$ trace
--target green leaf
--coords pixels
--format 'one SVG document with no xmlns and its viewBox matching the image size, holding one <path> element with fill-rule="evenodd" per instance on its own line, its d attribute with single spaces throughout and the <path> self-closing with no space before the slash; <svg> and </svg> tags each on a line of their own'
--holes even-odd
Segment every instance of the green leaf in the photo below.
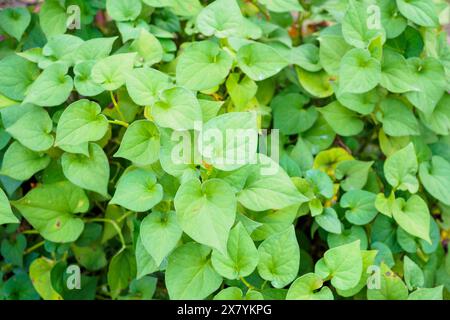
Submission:
<svg viewBox="0 0 450 320">
<path fill-rule="evenodd" d="M 160 93 L 171 86 L 169 77 L 165 74 L 152 68 L 144 67 L 143 68 L 135 69 L 128 73 L 126 80 L 126 86 L 130 96 L 135 103 L 142 106 L 149 105 L 153 105 L 158 98 Z"/>
<path fill-rule="evenodd" d="M 443 291 L 444 285 L 443 287 L 442 285 L 434 288 L 420 288 L 415 291 L 410 293 L 407 299 L 410 300 L 443 300 Z"/>
<path fill-rule="evenodd" d="M 413 112 L 400 100 L 389 98 L 382 101 L 380 105 L 380 113 L 377 115 L 379 120 L 383 123 L 383 129 L 385 133 L 391 136 L 398 137 L 412 135 L 420 135 L 419 124 Z"/>
<path fill-rule="evenodd" d="M 13 100 L 23 100 L 28 89 L 28 88 L 39 75 L 39 68 L 33 63 L 15 54 L 13 54 L 3 58 L 0 62 L 0 68 L 2 71 L 0 74 L 0 93 Z"/>
<path fill-rule="evenodd" d="M 202 10 L 202 6 L 198 0 L 144 0 L 144 2 L 151 6 L 156 7 L 169 7 L 176 15 L 188 18 L 190 17 L 194 17 Z"/>
<path fill-rule="evenodd" d="M 94 82 L 102 86 L 104 90 L 112 91 L 117 89 L 124 85 L 128 74 L 132 71 L 136 57 L 137 53 L 120 53 L 101 59 L 93 66 L 91 75 Z"/>
<path fill-rule="evenodd" d="M 68 68 L 65 64 L 55 63 L 44 70 L 30 87 L 27 92 L 27 95 L 24 101 L 26 103 L 32 103 L 36 105 L 48 107 L 58 106 L 67 100 L 73 88 L 73 80 L 68 74 L 67 76 Z"/>
<path fill-rule="evenodd" d="M 74 52 L 82 45 L 84 41 L 78 37 L 71 35 L 64 34 L 52 36 L 42 50 L 42 54 L 47 57 L 50 61 L 51 66 L 53 61 L 56 61 L 69 66 L 73 65 L 74 61 L 73 60 Z"/>
<path fill-rule="evenodd" d="M 323 282 L 321 278 L 317 275 L 313 273 L 308 273 L 303 275 L 295 280 L 290 287 L 285 300 L 332 300 L 334 299 L 332 291 L 327 287 L 323 286 Z"/>
<path fill-rule="evenodd" d="M 75 73 L 74 81 L 74 85 L 76 90 L 81 94 L 85 96 L 94 96 L 98 95 L 104 91 L 104 89 L 92 79 L 92 69 L 96 62 L 91 60 L 92 61 L 86 61 L 78 63 L 74 68 L 74 75 Z"/>
<path fill-rule="evenodd" d="M 19 41 L 27 28 L 31 21 L 31 15 L 29 11 L 25 8 L 21 7 L 15 8 L 6 8 L 0 11 L 0 28 L 4 30 L 7 33 L 15 38 Z"/>
<path fill-rule="evenodd" d="M 159 270 L 159 266 L 156 263 L 152 257 L 145 248 L 140 237 L 138 237 L 136 241 L 136 246 L 135 250 L 137 275 L 136 274 L 136 279 L 140 279 L 148 274 L 154 273 L 155 271 Z"/>
<path fill-rule="evenodd" d="M 323 262 L 331 275 L 331 284 L 336 288 L 342 290 L 347 290 L 356 286 L 359 282 L 361 277 L 363 264 L 362 261 L 362 257 L 360 247 L 360 242 L 358 239 L 357 241 L 327 250 L 324 255 Z M 316 268 L 317 270 L 317 263 Z"/>
<path fill-rule="evenodd" d="M 347 43 L 358 48 L 366 48 L 372 40 L 380 35 L 385 39 L 385 32 L 381 24 L 381 21 L 376 21 L 378 17 L 375 15 L 371 15 L 371 10 L 367 3 L 361 2 L 354 0 L 348 0 L 348 8 L 345 14 L 342 24 L 342 33 Z"/>
<path fill-rule="evenodd" d="M 424 282 L 424 275 L 420 267 L 407 256 L 404 257 L 404 262 L 403 266 L 405 283 L 410 291 L 423 286 Z"/>
<path fill-rule="evenodd" d="M 136 264 L 133 253 L 130 249 L 126 248 L 117 254 L 113 256 L 108 267 L 107 280 L 110 291 L 113 298 L 117 297 L 123 289 L 127 288 L 132 279 L 136 278 Z"/>
<path fill-rule="evenodd" d="M 434 2 L 425 0 L 396 0 L 397 5 L 400 12 L 404 16 L 413 22 L 421 26 L 430 27 L 436 27 L 439 23 L 437 12 Z"/>
<path fill-rule="evenodd" d="M 86 61 L 95 61 L 107 57 L 111 53 L 114 42 L 118 39 L 117 35 L 116 37 L 94 38 L 88 40 L 84 42 L 77 48 L 75 53 L 73 54 L 73 58 L 74 62 L 78 63 Z"/>
<path fill-rule="evenodd" d="M 3 123 L 7 132 L 24 146 L 34 151 L 44 151 L 49 149 L 53 145 L 54 139 L 51 133 L 53 128 L 53 122 L 45 109 L 29 104 L 24 104 L 5 109 L 1 112 Z"/>
<path fill-rule="evenodd" d="M 383 56 L 381 64 L 381 73 L 380 84 L 384 87 L 391 92 L 398 93 L 402 93 L 410 91 L 416 91 L 421 90 L 419 86 L 410 79 L 414 76 L 411 66 L 407 62 L 404 56 L 394 51 L 386 48 L 383 52 Z"/>
<path fill-rule="evenodd" d="M 17 267 L 23 268 L 23 264 L 24 252 L 27 246 L 27 241 L 25 235 L 19 234 L 13 239 L 6 239 L 8 238 L 2 240 L 1 245 L 0 252 L 3 257 L 5 263 L 8 263 L 14 266 L 19 266 Z"/>
<path fill-rule="evenodd" d="M 264 299 L 263 295 L 259 292 L 254 290 L 249 289 L 244 297 L 244 295 L 241 289 L 236 287 L 229 287 L 222 290 L 216 295 L 215 295 L 213 300 L 264 300 Z"/>
<path fill-rule="evenodd" d="M 233 112 L 231 113 L 223 114 L 216 117 L 207 122 L 203 127 L 199 143 L 200 152 L 206 162 L 221 170 L 230 171 L 237 169 L 245 165 L 256 161 L 257 143 L 258 137 L 256 112 Z"/>
<path fill-rule="evenodd" d="M 243 189 L 237 195 L 238 201 L 245 207 L 251 210 L 258 211 L 262 211 L 270 209 L 281 209 L 294 204 L 300 204 L 309 200 L 299 192 L 289 177 L 280 166 L 272 160 L 262 155 L 259 155 L 259 162 L 255 165 L 251 165 L 251 171 L 246 180 Z M 271 170 L 268 172 L 265 170 Z"/>
<path fill-rule="evenodd" d="M 334 192 L 333 183 L 330 177 L 324 172 L 320 170 L 315 170 L 314 169 L 306 171 L 306 179 L 311 186 L 314 194 L 319 194 L 323 196 L 328 199 L 333 197 Z"/>
<path fill-rule="evenodd" d="M 5 224 L 19 223 L 19 219 L 13 214 L 9 201 L 6 195 L 2 189 L 0 189 L 0 225 Z"/>
<path fill-rule="evenodd" d="M 319 48 L 312 44 L 306 43 L 292 49 L 291 54 L 292 58 L 291 59 L 291 63 L 296 65 L 308 71 L 313 72 L 321 71 L 322 67 L 319 57 Z"/>
<path fill-rule="evenodd" d="M 61 4 L 61 1 L 57 0 L 49 0 L 44 2 L 39 12 L 40 25 L 46 37 L 48 38 L 55 35 L 64 34 L 67 28 L 67 24 L 68 16 L 66 12 L 66 8 Z"/>
<path fill-rule="evenodd" d="M 176 246 L 181 238 L 183 232 L 177 221 L 176 213 L 172 211 L 165 213 L 154 211 L 143 219 L 140 228 L 140 238 L 145 248 L 155 261 L 156 265 L 160 265 L 164 258 L 168 256 Z"/>
<path fill-rule="evenodd" d="M 12 106 L 17 105 L 18 102 L 13 100 L 11 100 L 4 96 L 0 94 L 0 109 L 2 109 L 7 108 Z"/>
<path fill-rule="evenodd" d="M 56 131 L 56 146 L 65 145 L 75 146 L 82 143 L 99 140 L 106 134 L 108 127 L 108 120 L 101 112 L 101 108 L 96 102 L 92 102 L 86 99 L 82 99 L 70 104 L 64 111 L 60 117 Z"/>
<path fill-rule="evenodd" d="M 218 38 L 227 38 L 235 35 L 241 32 L 244 27 L 244 19 L 238 4 L 237 4 L 236 0 L 217 0 L 207 6 L 201 11 L 197 17 L 196 22 L 197 27 L 202 34 L 206 36 L 215 36 Z"/>
<path fill-rule="evenodd" d="M 295 134 L 306 131 L 312 127 L 318 116 L 317 110 L 314 108 L 305 108 L 305 104 L 309 102 L 308 98 L 302 95 L 294 93 L 283 95 L 279 95 L 272 100 L 271 106 L 273 110 L 274 128 L 280 129 L 280 133 L 287 135 Z"/>
<path fill-rule="evenodd" d="M 53 242 L 62 243 L 73 242 L 79 237 L 84 228 L 84 222 L 73 214 L 87 212 L 89 206 L 89 201 L 82 189 L 79 188 L 66 181 L 56 183 L 40 185 L 29 192 L 21 199 L 12 203 L 21 213 L 28 222 L 46 239 Z"/>
<path fill-rule="evenodd" d="M 324 117 L 327 122 L 333 129 L 337 134 L 344 136 L 351 136 L 355 135 L 359 133 L 363 130 L 364 126 L 364 122 L 360 120 L 358 115 L 354 112 L 348 109 L 341 105 L 338 101 L 335 101 L 324 107 L 317 109 Z"/>
<path fill-rule="evenodd" d="M 390 39 L 391 38 L 395 38 L 401 34 L 405 29 L 407 25 L 407 20 L 399 13 L 396 2 L 391 0 L 380 0 L 378 2 L 380 7 L 381 15 L 381 23 L 384 28 L 386 32 L 386 37 Z"/>
<path fill-rule="evenodd" d="M 421 197 L 417 195 L 413 195 L 406 201 L 402 198 L 396 199 L 396 204 L 393 209 L 393 216 L 395 220 L 399 225 L 403 229 L 412 235 L 420 238 L 426 241 L 431 244 L 430 233 L 429 231 L 430 227 L 430 214 L 426 203 Z"/>
<path fill-rule="evenodd" d="M 202 117 L 204 122 L 206 122 L 216 117 L 219 111 L 225 102 L 221 101 L 216 101 L 210 100 L 198 99 L 199 103 L 202 110 Z"/>
<path fill-rule="evenodd" d="M 219 251 L 213 249 L 212 258 L 212 265 L 217 272 L 224 277 L 230 279 L 238 279 L 250 275 L 255 269 L 258 264 L 259 257 L 258 252 L 253 241 L 244 227 L 242 223 L 238 223 L 233 229 L 231 229 L 227 243 L 227 250 L 226 254 L 223 254 Z"/>
<path fill-rule="evenodd" d="M 211 249 L 196 243 L 188 243 L 179 247 L 170 255 L 166 272 L 165 279 L 169 295 L 172 300 L 196 300 L 203 299 L 218 289 L 222 282 L 222 278 L 213 269 L 210 258 Z"/>
<path fill-rule="evenodd" d="M 303 9 L 299 3 L 295 0 L 279 0 L 275 1 L 271 0 L 259 0 L 257 1 L 264 5 L 271 11 L 276 12 L 284 12 L 299 11 L 303 11 Z"/>
<path fill-rule="evenodd" d="M 197 90 L 199 91 L 213 88 L 223 82 L 227 76 L 231 68 L 233 61 L 230 55 L 219 47 L 219 45 L 211 41 L 203 41 L 190 44 L 181 55 L 177 64 L 176 74 L 177 82 L 180 85 L 192 90 Z"/>
<path fill-rule="evenodd" d="M 73 252 L 78 263 L 85 268 L 90 271 L 97 271 L 103 269 L 108 263 L 105 253 L 102 247 L 97 245 L 87 246 L 78 246 L 74 245 L 70 247 Z"/>
<path fill-rule="evenodd" d="M 239 50 L 236 56 L 239 68 L 254 81 L 262 81 L 275 75 L 288 65 L 287 61 L 274 49 L 267 45 L 260 43 L 253 43 L 242 46 Z"/>
<path fill-rule="evenodd" d="M 345 297 L 349 297 L 354 296 L 361 292 L 361 290 L 369 284 L 369 279 L 371 268 L 373 268 L 375 262 L 374 261 L 377 251 L 373 250 L 368 251 L 365 250 L 361 251 L 363 261 L 363 265 L 361 278 L 358 284 L 353 288 L 347 290 L 343 290 L 337 289 L 338 295 Z"/>
<path fill-rule="evenodd" d="M 410 81 L 420 90 L 417 91 L 410 91 L 405 94 L 410 102 L 421 111 L 427 115 L 430 115 L 442 97 L 447 87 L 445 71 L 440 61 L 431 57 L 422 60 L 418 58 L 411 58 L 407 60 L 408 64 L 412 71 L 412 76 Z"/>
<path fill-rule="evenodd" d="M 384 171 L 386 179 L 392 187 L 402 190 L 407 190 L 412 193 L 417 192 L 419 185 L 416 176 L 418 169 L 418 164 L 414 146 L 411 142 L 406 147 L 395 152 L 395 153 L 388 157 L 384 164 Z"/>
<path fill-rule="evenodd" d="M 154 35 L 144 29 L 140 29 L 140 33 L 137 39 L 134 40 L 130 47 L 130 49 L 138 53 L 138 61 L 146 66 L 150 66 L 159 62 L 162 60 L 164 52 L 160 42 Z"/>
<path fill-rule="evenodd" d="M 130 284 L 129 294 L 126 296 L 122 296 L 118 299 L 129 300 L 152 300 L 153 297 L 156 291 L 158 279 L 154 277 L 147 276 L 140 279 L 133 280 Z"/>
<path fill-rule="evenodd" d="M 246 76 L 241 79 L 241 75 L 238 73 L 231 73 L 227 79 L 226 83 L 226 87 L 228 91 L 232 101 L 238 111 L 243 111 L 245 108 L 255 96 L 258 90 L 258 87 L 254 81 L 247 76 Z"/>
<path fill-rule="evenodd" d="M 383 215 L 378 215 L 374 222 L 371 235 L 372 247 L 373 247 L 375 242 L 381 243 L 385 246 L 391 247 L 395 252 L 399 252 L 400 248 L 397 242 L 396 235 L 398 226 L 395 220 Z M 383 244 L 386 243 L 387 245 Z"/>
<path fill-rule="evenodd" d="M 29 273 L 31 281 L 34 287 L 41 297 L 45 300 L 62 300 L 62 296 L 53 289 L 51 281 L 51 271 L 55 263 L 55 262 L 44 257 L 41 257 L 34 260 L 31 264 L 29 269 Z"/>
<path fill-rule="evenodd" d="M 159 127 L 170 128 L 176 130 L 185 130 L 194 129 L 196 121 L 202 121 L 202 113 L 199 102 L 194 94 L 188 89 L 181 87 L 176 87 L 174 88 L 168 89 L 160 93 L 160 100 L 155 103 L 151 111 L 156 123 Z"/>
<path fill-rule="evenodd" d="M 322 150 L 326 149 L 332 144 L 335 139 L 336 134 L 335 134 L 334 130 L 330 127 L 325 119 L 322 115 L 319 115 L 318 119 L 312 128 L 301 134 L 302 137 L 309 148 L 312 154 L 316 154 Z"/>
<path fill-rule="evenodd" d="M 108 186 L 110 171 L 108 159 L 102 148 L 99 145 L 91 143 L 89 146 L 89 155 L 64 153 L 61 158 L 61 164 L 63 172 L 67 179 L 75 185 L 84 189 L 96 192 L 104 196 L 108 197 Z"/>
<path fill-rule="evenodd" d="M 341 104 L 345 107 L 351 110 L 359 113 L 365 115 L 372 113 L 375 108 L 378 104 L 380 100 L 380 95 L 376 88 L 368 92 L 359 94 L 355 93 L 342 92 L 337 89 L 336 97 Z"/>
<path fill-rule="evenodd" d="M 278 210 L 270 210 L 262 212 L 253 212 L 250 216 L 253 221 L 257 223 L 256 228 L 251 234 L 252 239 L 255 241 L 261 241 L 266 239 L 271 236 L 279 233 L 285 230 L 294 223 L 295 218 L 297 217 L 298 205 L 294 205 Z"/>
<path fill-rule="evenodd" d="M 2 167 L 0 171 L 1 174 L 5 175 L 17 180 L 24 181 L 29 179 L 36 173 L 46 168 L 49 164 L 51 160 L 48 155 L 32 151 L 22 145 L 16 141 L 11 144 L 5 153 L 2 164 Z"/>
<path fill-rule="evenodd" d="M 154 123 L 146 120 L 139 120 L 132 123 L 127 129 L 121 143 L 118 151 L 114 155 L 115 157 L 119 157 L 127 159 L 140 166 L 150 165 L 159 159 L 160 141 L 160 134 L 158 129 Z"/>
<path fill-rule="evenodd" d="M 345 160 L 347 161 L 342 161 L 337 164 L 335 172 L 336 179 L 342 180 L 340 184 L 342 189 L 346 191 L 362 189 L 366 185 L 370 169 L 374 163 L 372 161 L 368 162 L 361 161 L 357 160 Z"/>
<path fill-rule="evenodd" d="M 362 190 L 353 190 L 344 194 L 341 199 L 340 202 L 341 207 L 350 209 L 345 212 L 345 216 L 347 220 L 353 224 L 358 225 L 364 225 L 370 223 L 374 219 L 377 214 L 377 211 L 375 207 L 375 201 L 376 195 L 370 192 Z"/>
<path fill-rule="evenodd" d="M 272 286 L 276 288 L 282 288 L 294 280 L 298 273 L 300 261 L 300 251 L 293 225 L 282 232 L 275 234 L 264 240 L 258 248 L 259 257 L 258 270 L 261 277 L 266 280 L 271 282 Z"/>
<path fill-rule="evenodd" d="M 319 54 L 320 61 L 324 69 L 328 74 L 337 75 L 339 71 L 340 65 L 341 60 L 348 51 L 352 48 L 345 40 L 342 34 L 342 26 L 339 24 L 337 24 L 326 28 L 321 31 L 318 39 L 320 43 Z"/>
<path fill-rule="evenodd" d="M 329 247 L 332 248 L 351 243 L 357 240 L 360 240 L 360 246 L 361 250 L 367 249 L 368 245 L 368 241 L 365 229 L 359 226 L 353 226 L 347 230 L 343 230 L 341 234 L 333 234 L 329 233 L 327 237 L 327 242 Z M 364 255 L 363 258 L 364 260 Z"/>
<path fill-rule="evenodd" d="M 381 79 L 381 67 L 380 63 L 377 59 L 373 58 L 368 50 L 356 48 L 347 52 L 341 61 L 339 73 L 340 86 L 339 89 L 344 92 L 355 93 L 364 93 L 370 91 L 378 85 Z"/>
<path fill-rule="evenodd" d="M 314 72 L 310 72 L 305 70 L 301 68 L 296 67 L 297 76 L 302 87 L 310 94 L 318 98 L 325 98 L 331 96 L 333 93 L 333 88 L 330 83 L 331 77 L 324 71 Z"/>
<path fill-rule="evenodd" d="M 325 208 L 323 212 L 320 214 L 315 216 L 315 221 L 321 228 L 330 233 L 337 234 L 341 234 L 342 230 L 342 225 L 335 210 L 332 208 Z"/>
<path fill-rule="evenodd" d="M 450 163 L 443 158 L 439 156 L 433 156 L 431 162 L 424 162 L 420 164 L 419 173 L 420 180 L 423 185 L 427 191 L 434 197 L 446 205 L 450 205 L 450 183 L 449 179 L 450 175 Z"/>
<path fill-rule="evenodd" d="M 444 94 L 444 95 L 430 115 L 426 115 L 420 111 L 419 114 L 420 118 L 425 125 L 436 133 L 442 135 L 448 135 L 450 132 L 450 94 Z"/>
<path fill-rule="evenodd" d="M 235 220 L 236 212 L 236 198 L 232 189 L 226 182 L 218 179 L 207 180 L 203 184 L 195 178 L 182 184 L 178 190 L 174 202 L 179 224 L 185 233 L 198 242 L 209 246 L 223 253 L 227 253 L 227 241 L 230 230 Z"/>
<path fill-rule="evenodd" d="M 144 169 L 133 169 L 124 173 L 118 181 L 114 195 L 109 204 L 117 204 L 125 208 L 133 211 L 142 212 L 148 211 L 160 202 L 163 197 L 163 189 L 161 185 L 157 183 L 156 175 L 152 172 Z"/>
<path fill-rule="evenodd" d="M 142 2 L 139 0 L 106 0 L 106 7 L 108 15 L 115 21 L 131 21 L 136 19 L 140 13 L 142 9 Z"/>
<path fill-rule="evenodd" d="M 397 275 L 392 271 L 382 262 L 380 273 L 381 278 L 380 283 L 380 288 L 373 288 L 367 290 L 367 300 L 406 300 L 408 296 L 408 290 L 406 286 L 403 282 L 398 275 Z"/>
</svg>

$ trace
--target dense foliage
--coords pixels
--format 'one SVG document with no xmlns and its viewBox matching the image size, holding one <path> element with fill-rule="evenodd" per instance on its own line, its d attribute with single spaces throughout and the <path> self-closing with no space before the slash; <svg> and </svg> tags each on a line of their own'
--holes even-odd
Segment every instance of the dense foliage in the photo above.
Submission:
<svg viewBox="0 0 450 320">
<path fill-rule="evenodd" d="M 450 226 L 450 49 L 444 27 L 450 16 L 448 4 L 443 0 L 96 0 L 47 0 L 24 6 L 13 5 L 0 11 L 0 187 L 0 298 L 7 299 L 434 299 L 450 298 L 450 260 L 447 250 Z M 227 161 L 226 155 L 243 151 L 253 157 Z M 226 142 L 205 135 L 203 131 L 226 136 Z M 174 136 L 184 138 L 181 150 Z M 255 133 L 260 143 L 251 142 Z M 231 138 L 227 132 L 239 132 Z"/>
</svg>

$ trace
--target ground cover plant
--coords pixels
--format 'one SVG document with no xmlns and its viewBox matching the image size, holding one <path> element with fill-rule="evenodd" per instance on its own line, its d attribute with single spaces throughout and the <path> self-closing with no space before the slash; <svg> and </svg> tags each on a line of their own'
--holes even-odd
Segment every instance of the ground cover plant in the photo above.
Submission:
<svg viewBox="0 0 450 320">
<path fill-rule="evenodd" d="M 445 28 L 450 16 L 448 2 L 437 0 L 89 0 L 49 0 L 41 1 L 2 1 L 0 15 L 0 299 L 301 299 L 438 300 L 450 298 L 450 259 L 447 246 L 450 235 L 450 49 Z"/>
</svg>

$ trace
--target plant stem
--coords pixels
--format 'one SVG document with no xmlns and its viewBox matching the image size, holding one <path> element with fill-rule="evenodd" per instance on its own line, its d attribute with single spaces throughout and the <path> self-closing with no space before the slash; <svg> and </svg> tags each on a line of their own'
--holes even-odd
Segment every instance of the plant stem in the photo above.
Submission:
<svg viewBox="0 0 450 320">
<path fill-rule="evenodd" d="M 39 248 L 45 244 L 45 241 L 42 241 L 36 244 L 24 251 L 24 255 L 28 254 Z"/>
<path fill-rule="evenodd" d="M 20 233 L 24 234 L 38 234 L 40 233 L 36 230 L 25 230 Z"/>
<path fill-rule="evenodd" d="M 144 117 L 148 120 L 153 122 L 154 120 L 152 115 L 151 114 L 151 108 L 150 106 L 146 106 L 144 109 Z"/>
<path fill-rule="evenodd" d="M 265 280 L 261 286 L 261 290 L 263 290 L 265 287 L 267 283 L 267 280 Z"/>
<path fill-rule="evenodd" d="M 248 282 L 246 281 L 244 277 L 240 277 L 240 279 L 244 284 L 246 286 L 250 289 L 253 290 L 256 288 Z"/>
<path fill-rule="evenodd" d="M 129 124 L 127 122 L 119 120 L 108 120 L 109 123 L 114 124 L 120 125 L 126 128 L 128 128 Z"/>
<path fill-rule="evenodd" d="M 135 213 L 131 211 L 129 211 L 127 212 L 122 216 L 118 219 L 117 220 L 118 224 L 119 223 L 131 215 Z"/>
<path fill-rule="evenodd" d="M 93 222 L 101 222 L 110 223 L 114 228 L 118 234 L 122 247 L 120 251 L 124 250 L 126 247 L 126 245 L 125 240 L 121 231 L 121 229 L 115 221 L 110 219 L 102 218 L 93 218 L 89 219 L 86 219 L 85 221 L 86 223 Z"/>
<path fill-rule="evenodd" d="M 121 111 L 118 103 L 115 97 L 113 92 L 111 90 L 110 93 L 111 100 L 113 104 L 115 109 L 119 115 L 122 120 L 125 121 L 125 118 Z"/>
</svg>

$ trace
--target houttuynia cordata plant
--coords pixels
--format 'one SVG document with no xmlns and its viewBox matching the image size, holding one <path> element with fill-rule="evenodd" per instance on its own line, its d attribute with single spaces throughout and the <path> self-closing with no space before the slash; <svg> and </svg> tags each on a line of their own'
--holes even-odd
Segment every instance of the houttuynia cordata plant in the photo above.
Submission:
<svg viewBox="0 0 450 320">
<path fill-rule="evenodd" d="M 47 0 L 43 1 L 1 1 L 0 22 L 0 242 L 0 298 L 5 299 L 301 299 L 438 300 L 450 298 L 450 258 L 447 247 L 450 234 L 450 49 L 445 28 L 450 22 L 450 8 L 443 0 Z"/>
</svg>

